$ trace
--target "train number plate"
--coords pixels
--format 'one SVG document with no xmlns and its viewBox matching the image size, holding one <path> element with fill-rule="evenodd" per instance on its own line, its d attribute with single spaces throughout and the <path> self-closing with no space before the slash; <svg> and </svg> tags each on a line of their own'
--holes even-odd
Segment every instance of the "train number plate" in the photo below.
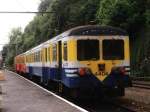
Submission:
<svg viewBox="0 0 150 112">
<path fill-rule="evenodd" d="M 96 75 L 103 76 L 107 76 L 109 74 L 107 72 L 99 71 L 100 72 L 96 73 Z"/>
</svg>

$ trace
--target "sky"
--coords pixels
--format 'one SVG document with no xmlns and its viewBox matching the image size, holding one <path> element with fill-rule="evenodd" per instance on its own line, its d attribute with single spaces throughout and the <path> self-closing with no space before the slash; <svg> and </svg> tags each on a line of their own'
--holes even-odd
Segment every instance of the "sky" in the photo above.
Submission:
<svg viewBox="0 0 150 112">
<path fill-rule="evenodd" d="M 31 21 L 32 21 L 35 15 L 36 14 L 1 14 L 0 12 L 0 51 L 2 50 L 3 46 L 9 42 L 9 33 L 11 32 L 12 28 L 22 27 L 20 28 L 24 29 L 27 24 Z M 40 0 L 0 0 L 0 11 L 20 11 L 18 12 L 23 11 L 37 11 L 38 5 L 40 4 Z"/>
</svg>

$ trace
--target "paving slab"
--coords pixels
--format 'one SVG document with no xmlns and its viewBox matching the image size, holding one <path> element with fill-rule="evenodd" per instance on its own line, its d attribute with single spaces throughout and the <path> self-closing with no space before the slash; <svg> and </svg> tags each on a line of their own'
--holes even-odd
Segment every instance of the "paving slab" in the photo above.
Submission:
<svg viewBox="0 0 150 112">
<path fill-rule="evenodd" d="M 5 71 L 5 81 L 0 82 L 0 84 L 2 87 L 3 96 L 2 105 L 2 111 L 5 112 L 79 112 L 83 111 L 87 112 L 84 109 L 76 107 L 76 105 L 68 103 L 59 98 L 58 98 L 54 95 L 47 92 L 42 89 L 34 84 L 31 83 L 21 77 L 16 74 L 9 71 Z"/>
</svg>

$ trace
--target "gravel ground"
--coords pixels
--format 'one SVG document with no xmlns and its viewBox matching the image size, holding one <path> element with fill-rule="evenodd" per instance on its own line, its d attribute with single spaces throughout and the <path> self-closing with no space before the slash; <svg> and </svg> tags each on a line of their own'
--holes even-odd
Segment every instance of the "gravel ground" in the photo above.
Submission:
<svg viewBox="0 0 150 112">
<path fill-rule="evenodd" d="M 150 90 L 138 88 L 132 87 L 131 88 L 127 88 L 126 91 L 126 93 L 124 97 L 118 99 L 119 102 L 120 100 L 120 103 L 124 105 L 134 109 L 135 111 L 140 112 L 150 112 Z"/>
<path fill-rule="evenodd" d="M 150 90 L 146 89 L 144 89 L 132 87 L 133 88 L 130 88 L 126 89 L 126 96 L 125 97 L 135 101 L 140 102 L 147 104 L 149 104 L 150 106 Z"/>
</svg>

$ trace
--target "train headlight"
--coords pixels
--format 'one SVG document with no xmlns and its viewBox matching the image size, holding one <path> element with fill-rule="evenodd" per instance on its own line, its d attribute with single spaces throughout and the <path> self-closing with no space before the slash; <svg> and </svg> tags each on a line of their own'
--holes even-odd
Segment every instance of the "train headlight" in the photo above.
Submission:
<svg viewBox="0 0 150 112">
<path fill-rule="evenodd" d="M 87 68 L 80 68 L 78 69 L 78 73 L 80 76 L 84 76 L 90 74 L 91 74 L 91 70 Z"/>
<path fill-rule="evenodd" d="M 126 69 L 125 71 L 125 67 L 121 66 L 123 67 L 114 67 L 111 69 L 111 73 L 114 74 L 120 74 L 125 75 Z"/>
<path fill-rule="evenodd" d="M 122 75 L 125 75 L 125 71 L 126 73 L 125 67 L 120 67 L 119 70 Z"/>
</svg>

